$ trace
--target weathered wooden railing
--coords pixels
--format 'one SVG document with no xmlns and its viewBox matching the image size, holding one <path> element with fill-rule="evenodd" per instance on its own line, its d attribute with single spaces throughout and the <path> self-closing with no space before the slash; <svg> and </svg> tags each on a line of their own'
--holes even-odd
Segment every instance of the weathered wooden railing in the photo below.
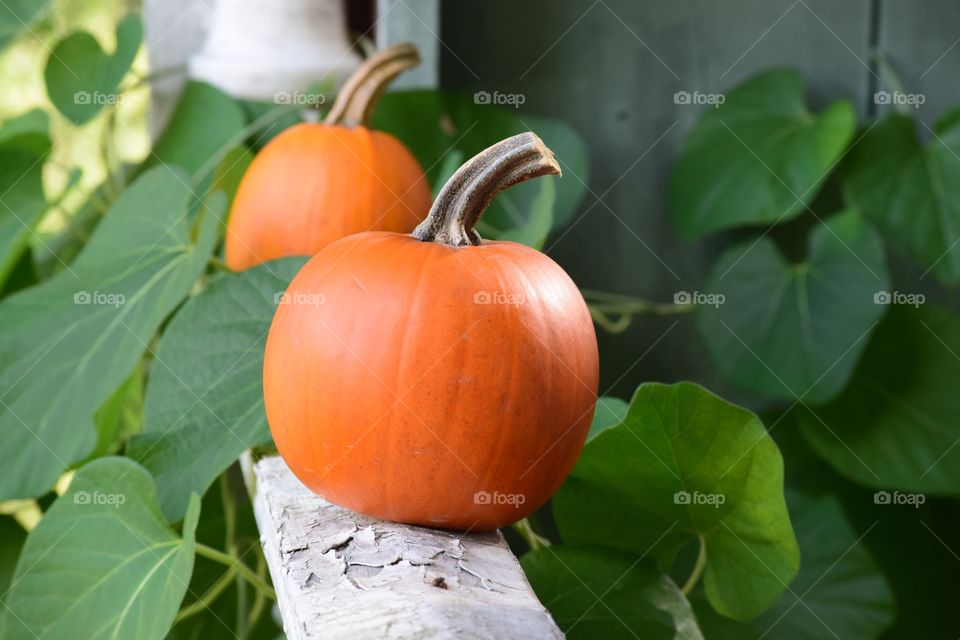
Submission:
<svg viewBox="0 0 960 640">
<path fill-rule="evenodd" d="M 467 534 L 429 529 L 373 519 L 336 506 L 313 494 L 298 481 L 279 457 L 274 456 L 255 461 L 248 454 L 242 462 L 285 630 L 288 640 L 314 639 L 475 638 L 564 638 L 551 617 L 535 596 L 501 533 Z"/>
</svg>

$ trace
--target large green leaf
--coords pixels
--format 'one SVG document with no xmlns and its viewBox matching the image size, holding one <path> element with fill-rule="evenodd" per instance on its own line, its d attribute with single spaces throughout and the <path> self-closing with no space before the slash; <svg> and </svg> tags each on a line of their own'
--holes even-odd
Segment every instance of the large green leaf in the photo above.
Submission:
<svg viewBox="0 0 960 640">
<path fill-rule="evenodd" d="M 214 479 L 248 447 L 271 442 L 263 405 L 262 377 L 263 355 L 267 335 L 276 307 L 277 295 L 283 292 L 306 259 L 289 258 L 270 262 L 240 273 L 221 276 L 185 305 L 169 324 L 160 342 L 146 396 L 145 432 L 134 437 L 128 445 L 127 454 L 142 463 L 156 478 L 163 511 L 170 521 L 179 519 L 192 493 L 203 494 Z"/>
<path fill-rule="evenodd" d="M 0 498 L 36 496 L 48 490 L 64 468 L 88 455 L 97 440 L 91 416 L 130 374 L 162 321 L 187 294 L 207 263 L 216 233 L 216 213 L 206 214 L 195 245 L 190 238 L 187 211 L 192 195 L 183 175 L 162 166 L 144 175 L 120 196 L 73 265 L 42 284 L 22 291 L 0 301 L 0 449 L 12 452 L 0 477 Z"/>
<path fill-rule="evenodd" d="M 51 101 L 62 114 L 76 124 L 82 124 L 93 118 L 104 106 L 116 104 L 120 99 L 117 88 L 133 62 L 142 41 L 142 28 L 139 16 L 131 15 L 119 22 L 116 31 L 116 46 L 112 55 L 103 51 L 95 37 L 86 32 L 75 32 L 59 42 L 50 53 L 44 72 L 47 91 Z"/>
<path fill-rule="evenodd" d="M 832 402 L 820 408 L 798 411 L 801 429 L 809 444 L 842 475 L 872 487 L 956 495 L 960 494 L 960 403 L 956 388 L 960 373 L 960 317 L 930 308 L 895 305 L 877 329 L 847 388 Z"/>
<path fill-rule="evenodd" d="M 35 20 L 52 4 L 52 0 L 6 0 L 0 4 L 0 49 L 8 44 L 23 31 L 27 31 L 31 24 Z"/>
<path fill-rule="evenodd" d="M 554 546 L 526 554 L 521 561 L 525 573 L 539 597 L 569 640 L 587 639 L 702 640 L 701 635 L 688 602 L 676 585 L 650 561 L 628 554 L 598 547 L 576 547 Z"/>
<path fill-rule="evenodd" d="M 942 280 L 951 284 L 960 280 L 960 184 L 960 110 L 953 110 L 936 122 L 931 141 L 924 146 L 918 138 L 914 118 L 892 112 L 866 132 L 849 156 L 844 174 L 847 194 L 854 205 L 875 222 L 888 242 L 934 272 Z"/>
<path fill-rule="evenodd" d="M 193 567 L 196 529 L 201 500 L 194 495 L 184 520 L 182 538 L 170 529 L 159 510 L 155 489 L 150 474 L 127 458 L 101 458 L 80 469 L 67 492 L 55 502 L 28 537 L 13 580 L 13 586 L 5 599 L 4 638 L 37 640 L 71 638 L 97 639 L 132 638 L 143 640 L 165 637 L 186 591 Z"/>
<path fill-rule="evenodd" d="M 813 498 L 791 492 L 787 496 L 803 559 L 802 567 L 790 588 L 773 607 L 749 623 L 739 623 L 723 617 L 714 612 L 698 590 L 691 599 L 701 627 L 710 640 L 760 640 L 764 638 L 776 638 L 780 640 L 819 640 L 832 637 L 866 640 L 878 637 L 893 621 L 894 605 L 893 596 L 863 541 L 847 522 L 838 502 L 832 497 Z"/>
<path fill-rule="evenodd" d="M 783 496 L 783 468 L 780 453 L 755 414 L 731 404 L 692 383 L 648 384 L 640 386 L 621 425 L 604 430 L 588 442 L 570 477 L 554 499 L 554 513 L 565 543 L 602 545 L 654 558 L 667 568 L 680 548 L 701 536 L 706 546 L 705 587 L 712 606 L 725 616 L 747 620 L 774 604 L 795 574 L 800 560 Z"/>
<path fill-rule="evenodd" d="M 202 168 L 213 173 L 217 162 L 242 140 L 235 140 L 246 124 L 243 111 L 237 102 L 218 89 L 206 83 L 191 81 L 182 92 L 177 106 L 169 122 L 155 145 L 152 153 L 145 163 L 146 168 L 161 163 L 181 167 L 194 176 Z M 222 167 L 222 172 L 229 172 L 233 166 Z M 234 163 L 242 162 L 241 158 L 235 158 Z"/>
<path fill-rule="evenodd" d="M 857 212 L 847 212 L 829 218 L 811 232 L 807 261 L 791 265 L 770 240 L 749 241 L 724 253 L 712 270 L 704 289 L 710 293 L 724 296 L 722 305 L 700 307 L 696 324 L 718 371 L 733 384 L 762 396 L 822 402 L 839 393 L 849 378 L 874 326 L 880 319 L 887 306 L 875 303 L 875 295 L 890 288 L 882 244 L 876 233 L 862 222 Z"/>
<path fill-rule="evenodd" d="M 34 153 L 19 148 L 2 146 L 0 150 L 0 286 L 4 282 L 27 247 L 28 240 L 46 209 L 46 203 L 42 182 L 42 158 Z"/>
<path fill-rule="evenodd" d="M 0 142 L 5 147 L 16 147 L 32 153 L 38 156 L 44 156 L 51 150 L 51 143 L 49 131 L 49 118 L 46 112 L 41 109 L 34 109 L 4 121 L 0 127 Z"/>
<path fill-rule="evenodd" d="M 476 103 L 470 96 L 428 90 L 387 93 L 380 101 L 373 118 L 373 126 L 396 135 L 408 146 L 420 162 L 432 184 L 436 185 L 444 170 L 444 159 L 448 154 L 459 152 L 463 158 L 469 158 L 503 138 L 526 131 L 536 132 L 555 153 L 566 176 L 555 182 L 556 194 L 553 216 L 554 226 L 562 225 L 570 219 L 587 189 L 588 177 L 588 157 L 585 143 L 571 127 L 562 121 L 519 113 L 515 110 Z M 530 181 L 514 187 L 498 196 L 486 211 L 479 227 L 481 234 L 497 237 L 506 231 L 538 224 L 536 202 L 544 187 L 537 181 Z"/>
<path fill-rule="evenodd" d="M 747 224 L 774 223 L 788 219 L 803 211 L 816 194 L 822 182 L 848 145 L 855 131 L 855 116 L 852 106 L 846 101 L 837 102 L 817 116 L 805 106 L 802 78 L 796 70 L 775 69 L 756 76 L 731 91 L 719 108 L 708 108 L 690 133 L 670 180 L 669 192 L 672 217 L 684 236 L 693 238 L 715 230 Z"/>
</svg>

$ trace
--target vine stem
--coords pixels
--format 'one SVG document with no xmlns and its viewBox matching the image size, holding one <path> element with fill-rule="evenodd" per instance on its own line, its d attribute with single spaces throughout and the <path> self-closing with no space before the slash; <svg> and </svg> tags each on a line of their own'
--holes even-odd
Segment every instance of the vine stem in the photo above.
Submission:
<svg viewBox="0 0 960 640">
<path fill-rule="evenodd" d="M 551 546 L 551 541 L 535 532 L 529 517 L 525 517 L 512 525 L 515 531 L 525 540 L 532 551 L 534 551 Z"/>
<path fill-rule="evenodd" d="M 707 558 L 705 541 L 702 535 L 698 536 L 699 544 L 699 552 L 693 570 L 683 586 L 681 590 L 684 595 L 689 595 L 700 579 L 704 571 Z"/>
<path fill-rule="evenodd" d="M 245 564 L 237 558 L 226 553 L 208 546 L 201 543 L 197 543 L 195 548 L 198 555 L 235 569 L 242 576 L 259 592 L 273 600 L 276 600 L 276 595 L 272 587 L 256 574 Z"/>
<path fill-rule="evenodd" d="M 594 322 L 610 333 L 621 333 L 629 327 L 633 320 L 634 316 L 641 315 L 668 316 L 694 312 L 697 308 L 695 304 L 659 303 L 636 297 L 587 289 L 582 289 L 581 292 L 587 302 L 588 309 Z"/>
<path fill-rule="evenodd" d="M 175 623 L 179 622 L 184 619 L 201 612 L 210 607 L 213 603 L 232 582 L 237 574 L 237 567 L 230 567 L 208 590 L 201 599 L 182 609 L 178 612 L 175 618 Z"/>
</svg>

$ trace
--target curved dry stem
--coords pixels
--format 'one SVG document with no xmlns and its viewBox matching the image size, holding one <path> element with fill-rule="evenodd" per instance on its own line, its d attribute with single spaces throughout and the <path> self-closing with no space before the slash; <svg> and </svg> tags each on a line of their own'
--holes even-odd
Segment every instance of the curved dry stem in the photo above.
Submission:
<svg viewBox="0 0 960 640">
<path fill-rule="evenodd" d="M 457 170 L 440 191 L 427 217 L 413 232 L 414 237 L 424 242 L 439 242 L 455 246 L 480 245 L 480 237 L 474 227 L 493 198 L 502 191 L 522 181 L 549 174 L 560 175 L 561 169 L 553 153 L 538 136 L 530 131 L 506 139 L 490 147 L 473 157 Z"/>
<path fill-rule="evenodd" d="M 420 64 L 419 54 L 415 46 L 409 43 L 402 43 L 379 52 L 364 61 L 343 86 L 324 122 L 331 125 L 338 124 L 349 126 L 366 126 L 375 104 L 393 79 L 402 72 Z"/>
</svg>

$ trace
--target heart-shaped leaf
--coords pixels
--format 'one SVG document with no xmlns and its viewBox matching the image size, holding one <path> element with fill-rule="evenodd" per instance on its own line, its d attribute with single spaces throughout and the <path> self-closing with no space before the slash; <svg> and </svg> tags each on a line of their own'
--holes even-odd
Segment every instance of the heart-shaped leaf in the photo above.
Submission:
<svg viewBox="0 0 960 640">
<path fill-rule="evenodd" d="M 182 537 L 170 529 L 160 512 L 151 475 L 127 458 L 107 457 L 91 462 L 78 472 L 66 494 L 56 500 L 27 539 L 13 579 L 13 585 L 4 601 L 6 615 L 2 618 L 3 638 L 59 639 L 64 638 L 134 638 L 145 640 L 165 638 L 186 591 L 194 564 L 195 535 L 201 500 L 193 495 L 183 524 Z"/>
<path fill-rule="evenodd" d="M 852 106 L 846 101 L 837 102 L 817 116 L 805 106 L 802 78 L 796 70 L 776 69 L 756 76 L 729 92 L 720 107 L 707 109 L 691 131 L 670 180 L 669 192 L 671 216 L 683 235 L 692 238 L 717 230 L 746 224 L 775 223 L 787 220 L 801 212 L 814 197 L 826 176 L 845 150 L 855 131 L 855 116 Z"/>
<path fill-rule="evenodd" d="M 216 212 L 206 213 L 195 245 L 191 240 L 188 207 L 193 197 L 185 176 L 169 168 L 159 167 L 147 173 L 126 190 L 108 212 L 75 262 L 50 280 L 4 299 L 0 307 L 0 448 L 18 453 L 9 457 L 0 479 L 0 499 L 30 497 L 46 492 L 66 466 L 85 457 L 94 447 L 96 436 L 92 420 L 94 413 L 131 373 L 163 320 L 186 296 L 207 263 L 216 234 Z"/>
<path fill-rule="evenodd" d="M 587 189 L 588 177 L 588 159 L 586 145 L 576 132 L 566 123 L 477 102 L 468 96 L 429 90 L 389 92 L 380 101 L 372 119 L 375 128 L 390 132 L 407 144 L 425 170 L 432 185 L 436 185 L 445 165 L 444 158 L 451 153 L 460 152 L 464 158 L 469 158 L 497 141 L 524 131 L 535 131 L 556 154 L 566 177 L 555 182 L 555 208 L 553 212 L 553 226 L 560 226 L 571 218 Z M 538 226 L 536 200 L 543 197 L 541 181 L 530 181 L 514 187 L 498 196 L 484 214 L 481 234 L 499 238 L 501 233 L 530 225 Z"/>
<path fill-rule="evenodd" d="M 0 286 L 4 282 L 27 247 L 29 238 L 46 209 L 46 203 L 42 182 L 42 158 L 34 153 L 14 147 L 0 146 L 0 195 L 0 237 Z"/>
<path fill-rule="evenodd" d="M 783 464 L 779 451 L 755 414 L 731 404 L 692 383 L 648 384 L 639 387 L 622 424 L 605 430 L 588 442 L 569 479 L 554 499 L 554 513 L 564 541 L 572 545 L 601 545 L 656 559 L 664 568 L 670 565 L 679 549 L 700 537 L 706 546 L 705 588 L 711 605 L 724 616 L 748 620 L 774 603 L 796 573 L 800 559 L 783 496 Z"/>
<path fill-rule="evenodd" d="M 739 623 L 723 617 L 714 612 L 706 601 L 701 590 L 694 592 L 691 601 L 701 626 L 710 640 L 761 640 L 768 637 L 783 640 L 820 640 L 824 638 L 855 638 L 864 640 L 876 638 L 894 621 L 894 602 L 893 595 L 860 536 L 856 534 L 846 520 L 837 500 L 831 497 L 812 498 L 795 492 L 788 492 L 788 501 L 803 560 L 800 570 L 789 589 L 773 607 L 748 623 Z"/>
<path fill-rule="evenodd" d="M 869 130 L 851 151 L 844 175 L 847 194 L 854 205 L 876 224 L 888 242 L 949 283 L 960 282 L 960 181 L 960 110 L 953 110 L 940 119 L 932 132 L 933 139 L 925 146 L 918 138 L 914 118 L 892 112 Z"/>
<path fill-rule="evenodd" d="M 117 104 L 120 99 L 117 89 L 133 62 L 142 41 L 142 27 L 139 16 L 129 15 L 116 26 L 116 45 L 113 54 L 105 53 L 95 37 L 86 32 L 76 32 L 61 40 L 50 53 L 44 72 L 47 91 L 51 101 L 64 116 L 76 124 L 83 124 L 92 119 L 104 106 Z"/>
<path fill-rule="evenodd" d="M 526 554 L 521 561 L 525 573 L 540 599 L 547 607 L 569 640 L 586 639 L 702 640 L 689 603 L 673 581 L 656 567 L 654 563 L 625 553 L 597 547 L 576 547 L 554 546 Z"/>
<path fill-rule="evenodd" d="M 822 402 L 839 393 L 849 378 L 871 332 L 887 308 L 875 297 L 890 288 L 882 244 L 877 234 L 861 221 L 860 215 L 851 211 L 832 216 L 812 231 L 807 261 L 790 265 L 770 240 L 749 241 L 724 253 L 712 270 L 704 289 L 723 303 L 698 309 L 697 326 L 718 371 L 725 379 L 744 389 L 767 397 Z"/>
<path fill-rule="evenodd" d="M 796 411 L 800 426 L 809 444 L 841 474 L 868 486 L 952 495 L 960 494 L 960 400 L 955 384 L 960 374 L 960 317 L 931 308 L 894 305 L 877 329 L 848 386 L 835 400 L 820 408 Z"/>
<path fill-rule="evenodd" d="M 240 273 L 222 275 L 184 305 L 167 327 L 158 347 L 145 402 L 145 431 L 131 440 L 126 453 L 145 466 L 156 479 L 163 511 L 171 522 L 181 518 L 191 493 L 203 494 L 215 478 L 248 447 L 272 442 L 263 406 L 262 375 L 264 347 L 278 298 L 305 262 L 306 258 L 289 258 L 270 262 Z"/>
</svg>

